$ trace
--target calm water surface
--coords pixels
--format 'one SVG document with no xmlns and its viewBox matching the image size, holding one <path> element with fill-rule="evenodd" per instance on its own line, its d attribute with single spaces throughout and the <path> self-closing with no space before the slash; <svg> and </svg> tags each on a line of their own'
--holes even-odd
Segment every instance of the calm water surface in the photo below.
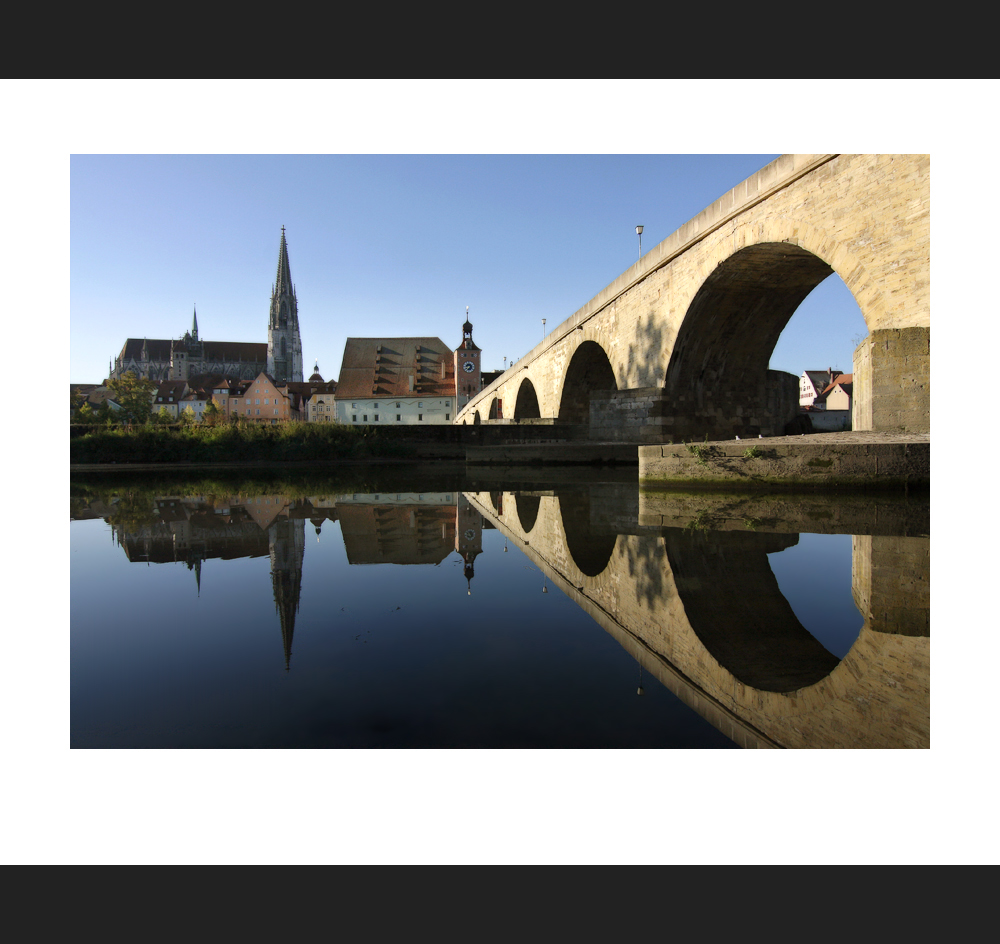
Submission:
<svg viewBox="0 0 1000 944">
<path fill-rule="evenodd" d="M 774 740 L 767 726 L 726 703 L 731 682 L 693 679 L 684 659 L 721 664 L 727 676 L 771 691 L 829 676 L 855 645 L 866 622 L 857 602 L 867 607 L 857 541 L 850 533 L 763 534 L 753 519 L 737 533 L 707 529 L 704 511 L 673 523 L 643 524 L 637 487 L 479 490 L 474 486 L 422 492 L 313 490 L 189 482 L 159 490 L 89 482 L 71 493 L 72 746 L 76 748 L 503 748 L 731 748 L 751 737 Z M 763 608 L 770 620 L 799 626 L 749 656 L 731 650 L 732 632 L 718 629 L 719 613 L 708 613 L 704 631 L 694 621 L 707 604 L 718 600 L 756 647 L 761 636 L 744 614 L 747 581 L 778 586 Z M 797 654 L 782 675 L 758 666 L 778 646 Z M 734 590 L 715 584 L 734 569 Z"/>
</svg>

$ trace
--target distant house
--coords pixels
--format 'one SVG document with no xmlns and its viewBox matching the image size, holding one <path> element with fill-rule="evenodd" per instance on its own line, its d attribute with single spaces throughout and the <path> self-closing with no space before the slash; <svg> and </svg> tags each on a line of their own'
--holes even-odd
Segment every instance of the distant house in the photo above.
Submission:
<svg viewBox="0 0 1000 944">
<path fill-rule="evenodd" d="M 262 371 L 254 380 L 234 391 L 235 395 L 229 398 L 229 415 L 238 416 L 243 420 L 257 423 L 276 424 L 281 422 L 304 420 L 302 390 L 292 389 L 304 386 L 300 383 L 287 383 L 279 384 L 272 376 Z"/>
<path fill-rule="evenodd" d="M 817 398 L 832 384 L 837 377 L 842 376 L 842 372 L 829 367 L 824 371 L 804 371 L 800 378 L 799 387 L 799 407 L 811 407 L 816 405 Z M 821 405 L 818 409 L 824 409 Z"/>
<path fill-rule="evenodd" d="M 819 432 L 850 430 L 852 425 L 853 374 L 837 373 L 833 380 L 816 396 L 813 403 L 800 409 L 809 416 L 813 430 Z"/>
<path fill-rule="evenodd" d="M 826 411 L 840 411 L 845 410 L 850 411 L 852 405 L 853 385 L 853 374 L 840 374 L 819 395 L 813 405 L 822 404 Z"/>
</svg>

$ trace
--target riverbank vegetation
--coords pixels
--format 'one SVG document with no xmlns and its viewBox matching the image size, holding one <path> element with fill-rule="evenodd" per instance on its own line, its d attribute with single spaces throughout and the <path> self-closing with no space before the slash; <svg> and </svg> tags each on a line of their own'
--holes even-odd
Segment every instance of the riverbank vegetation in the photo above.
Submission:
<svg viewBox="0 0 1000 944">
<path fill-rule="evenodd" d="M 411 450 L 396 437 L 380 436 L 377 429 L 336 424 L 288 423 L 272 425 L 235 423 L 216 426 L 201 425 L 71 426 L 70 462 L 75 464 L 195 462 L 204 463 L 286 462 L 306 461 L 359 460 L 378 458 L 405 458 Z"/>
</svg>

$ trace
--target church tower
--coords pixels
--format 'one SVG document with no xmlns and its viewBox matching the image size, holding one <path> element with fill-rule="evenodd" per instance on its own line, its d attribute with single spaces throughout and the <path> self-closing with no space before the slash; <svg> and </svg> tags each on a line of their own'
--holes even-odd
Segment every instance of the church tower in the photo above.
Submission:
<svg viewBox="0 0 1000 944">
<path fill-rule="evenodd" d="M 284 225 L 283 225 L 280 246 L 276 281 L 272 293 L 268 328 L 267 373 L 277 382 L 303 382 L 302 352 L 295 290 L 291 280 Z"/>
<path fill-rule="evenodd" d="M 479 392 L 482 386 L 481 379 L 481 351 L 472 339 L 473 326 L 469 320 L 467 306 L 466 311 L 466 320 L 463 326 L 463 339 L 461 345 L 454 351 L 454 367 L 456 382 L 457 403 L 460 408 Z"/>
</svg>

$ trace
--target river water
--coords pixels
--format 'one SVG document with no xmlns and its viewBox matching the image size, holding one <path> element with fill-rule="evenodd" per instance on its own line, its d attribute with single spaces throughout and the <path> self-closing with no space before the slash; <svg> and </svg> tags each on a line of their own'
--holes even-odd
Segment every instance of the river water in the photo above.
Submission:
<svg viewBox="0 0 1000 944">
<path fill-rule="evenodd" d="M 77 477 L 71 483 L 71 745 L 75 748 L 572 748 L 929 747 L 929 531 L 927 498 L 761 498 L 644 493 L 626 476 L 561 477 L 561 481 L 411 476 L 396 473 L 356 473 L 351 481 L 322 475 L 191 478 Z"/>
</svg>

